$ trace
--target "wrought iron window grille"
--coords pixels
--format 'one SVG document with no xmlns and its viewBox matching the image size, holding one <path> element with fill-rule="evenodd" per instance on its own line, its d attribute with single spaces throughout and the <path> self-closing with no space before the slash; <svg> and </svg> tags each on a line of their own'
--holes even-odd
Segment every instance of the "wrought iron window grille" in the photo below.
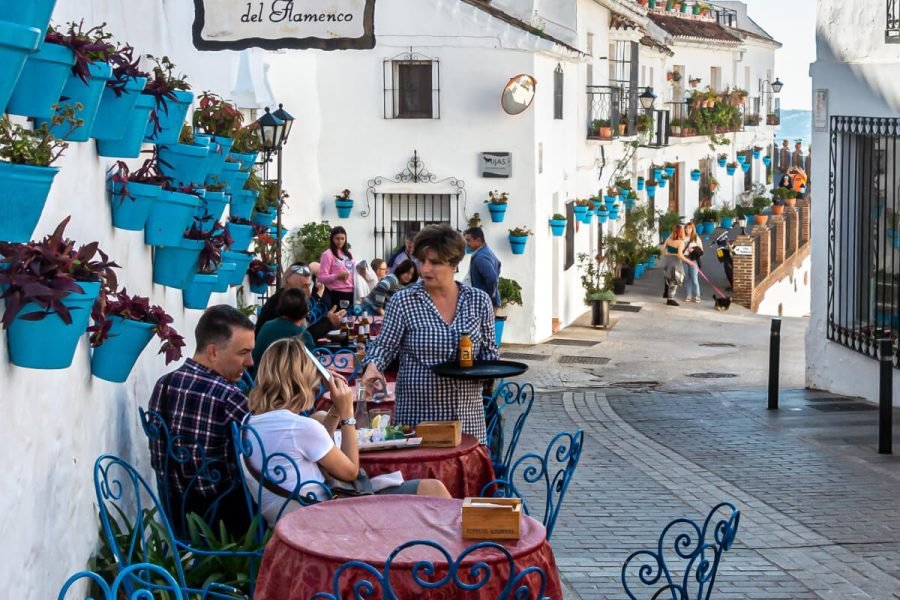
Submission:
<svg viewBox="0 0 900 600">
<path fill-rule="evenodd" d="M 896 0 L 887 0 L 886 5 L 886 20 L 885 43 L 900 43 L 900 3 Z"/>
<path fill-rule="evenodd" d="M 560 64 L 557 64 L 556 68 L 554 71 L 554 119 L 563 119 L 564 86 L 564 72 Z"/>
<path fill-rule="evenodd" d="M 383 60 L 383 114 L 385 119 L 440 119 L 440 64 L 438 59 L 414 52 L 411 50 Z"/>
</svg>

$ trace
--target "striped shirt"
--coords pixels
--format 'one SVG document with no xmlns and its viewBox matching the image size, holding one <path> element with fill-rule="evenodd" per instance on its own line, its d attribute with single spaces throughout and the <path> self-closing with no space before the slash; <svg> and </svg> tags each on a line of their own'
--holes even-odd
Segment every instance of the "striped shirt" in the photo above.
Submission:
<svg viewBox="0 0 900 600">
<path fill-rule="evenodd" d="M 423 420 L 461 420 L 463 431 L 474 436 L 483 443 L 485 439 L 485 423 L 481 393 L 482 382 L 439 377 L 430 370 L 433 365 L 457 358 L 460 335 L 467 332 L 472 338 L 475 360 L 491 360 L 499 357 L 495 340 L 493 307 L 486 293 L 457 282 L 459 290 L 455 315 L 450 325 L 446 324 L 421 281 L 396 293 L 388 304 L 381 330 L 367 357 L 382 372 L 399 354 L 400 366 L 395 391 L 395 417 L 399 423 L 414 425 Z"/>
</svg>

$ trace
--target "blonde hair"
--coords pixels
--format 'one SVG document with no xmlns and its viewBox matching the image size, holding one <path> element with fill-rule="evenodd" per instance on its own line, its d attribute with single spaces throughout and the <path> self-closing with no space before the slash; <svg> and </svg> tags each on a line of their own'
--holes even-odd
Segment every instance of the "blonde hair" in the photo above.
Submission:
<svg viewBox="0 0 900 600">
<path fill-rule="evenodd" d="M 306 354 L 302 340 L 298 336 L 279 340 L 271 344 L 262 356 L 257 371 L 256 384 L 249 396 L 249 410 L 255 414 L 261 414 L 275 410 L 284 409 L 297 413 L 310 409 L 313 405 L 315 397 L 315 386 L 318 375 L 318 371 Z"/>
<path fill-rule="evenodd" d="M 702 245 L 699 237 L 697 233 L 697 229 L 696 225 L 692 222 L 687 222 L 684 226 L 686 236 L 688 240 L 692 243 L 698 244 Z M 692 231 L 688 235 L 687 228 L 688 226 L 690 226 Z"/>
</svg>

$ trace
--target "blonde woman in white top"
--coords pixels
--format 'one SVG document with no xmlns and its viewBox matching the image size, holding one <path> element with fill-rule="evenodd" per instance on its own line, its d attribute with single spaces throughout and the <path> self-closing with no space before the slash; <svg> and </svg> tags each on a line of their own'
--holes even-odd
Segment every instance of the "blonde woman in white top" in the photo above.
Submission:
<svg viewBox="0 0 900 600">
<path fill-rule="evenodd" d="M 686 296 L 685 302 L 690 302 L 701 303 L 701 298 L 700 293 L 698 271 L 700 267 L 700 257 L 703 252 L 703 246 L 701 238 L 697 235 L 696 228 L 692 222 L 685 223 L 685 236 L 686 240 L 685 247 L 683 252 L 684 256 L 694 262 L 685 264 L 685 279 L 684 284 Z"/>
</svg>

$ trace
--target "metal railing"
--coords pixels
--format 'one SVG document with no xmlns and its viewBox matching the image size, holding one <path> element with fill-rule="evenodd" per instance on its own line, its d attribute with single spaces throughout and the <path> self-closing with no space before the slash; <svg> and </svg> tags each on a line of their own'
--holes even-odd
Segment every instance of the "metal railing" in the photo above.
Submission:
<svg viewBox="0 0 900 600">
<path fill-rule="evenodd" d="M 629 117 L 629 97 L 626 89 L 618 86 L 587 86 L 588 117 L 587 130 L 587 137 L 591 139 L 610 139 L 625 135 L 633 135 L 635 131 L 634 119 Z M 609 127 L 609 135 L 606 135 L 605 127 Z"/>
<path fill-rule="evenodd" d="M 661 147 L 669 145 L 670 121 L 670 112 L 667 110 L 653 110 L 648 112 L 652 117 L 652 124 L 645 145 L 649 147 Z"/>
</svg>

